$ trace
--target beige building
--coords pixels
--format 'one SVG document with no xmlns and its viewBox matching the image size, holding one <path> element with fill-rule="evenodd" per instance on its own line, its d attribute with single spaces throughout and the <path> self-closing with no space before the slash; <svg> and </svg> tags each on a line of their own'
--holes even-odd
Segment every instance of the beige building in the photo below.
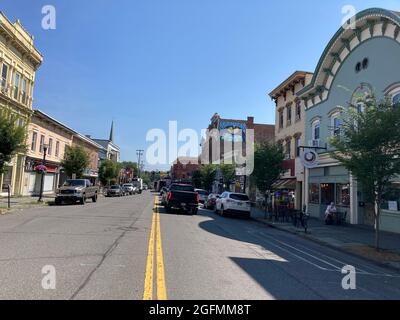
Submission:
<svg viewBox="0 0 400 320">
<path fill-rule="evenodd" d="M 301 163 L 300 158 L 300 151 L 298 147 L 305 145 L 305 107 L 304 102 L 297 97 L 296 93 L 310 83 L 313 75 L 312 73 L 301 71 L 296 71 L 269 94 L 271 98 L 276 102 L 275 142 L 282 146 L 285 154 L 285 160 L 283 164 L 285 173 L 278 182 L 274 186 L 277 191 L 274 198 L 279 201 L 289 202 L 295 209 L 301 209 L 304 202 L 304 197 L 305 193 L 304 186 L 304 168 Z"/>
<path fill-rule="evenodd" d="M 34 41 L 33 36 L 26 31 L 18 20 L 14 23 L 10 22 L 3 13 L 0 12 L 0 111 L 8 110 L 19 115 L 19 125 L 26 125 L 29 121 L 32 111 L 33 90 L 35 79 L 35 73 L 41 64 L 43 60 L 41 53 L 34 46 Z M 21 194 L 24 163 L 25 162 L 24 155 L 19 154 L 8 164 L 6 173 L 0 177 L 0 193 L 6 192 L 6 185 L 11 185 L 12 194 Z"/>
<path fill-rule="evenodd" d="M 43 159 L 46 152 L 45 165 L 47 170 L 44 176 L 43 193 L 54 193 L 59 184 L 66 179 L 61 174 L 61 163 L 64 158 L 66 148 L 72 145 L 73 136 L 77 133 L 66 126 L 43 112 L 35 109 L 28 127 L 27 144 L 27 152 L 25 160 L 25 164 L 22 191 L 23 195 L 38 195 L 40 191 L 41 181 L 41 175 L 37 170 L 37 166 L 43 164 Z"/>
</svg>

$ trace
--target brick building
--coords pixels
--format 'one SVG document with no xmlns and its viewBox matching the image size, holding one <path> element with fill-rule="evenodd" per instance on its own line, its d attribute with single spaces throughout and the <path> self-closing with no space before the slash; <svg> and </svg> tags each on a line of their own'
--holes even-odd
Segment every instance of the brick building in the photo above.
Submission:
<svg viewBox="0 0 400 320">
<path fill-rule="evenodd" d="M 192 176 L 193 176 L 193 172 L 199 170 L 199 159 L 196 157 L 179 157 L 173 164 L 171 168 L 170 175 L 173 181 L 178 181 L 191 180 Z"/>
</svg>

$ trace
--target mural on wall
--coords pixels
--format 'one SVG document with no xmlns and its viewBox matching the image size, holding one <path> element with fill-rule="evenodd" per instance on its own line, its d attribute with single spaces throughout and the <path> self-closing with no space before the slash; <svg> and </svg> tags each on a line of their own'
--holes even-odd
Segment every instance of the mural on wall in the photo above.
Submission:
<svg viewBox="0 0 400 320">
<path fill-rule="evenodd" d="M 241 142 L 245 142 L 246 140 L 246 133 L 247 127 L 245 123 L 237 122 L 227 122 L 221 121 L 218 128 L 221 134 L 221 140 L 226 141 Z"/>
</svg>

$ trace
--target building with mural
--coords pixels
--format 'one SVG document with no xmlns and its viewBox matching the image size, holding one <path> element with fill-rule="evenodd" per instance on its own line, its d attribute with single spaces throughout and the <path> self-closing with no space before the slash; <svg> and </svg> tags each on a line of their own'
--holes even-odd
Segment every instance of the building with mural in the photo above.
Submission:
<svg viewBox="0 0 400 320">
<path fill-rule="evenodd" d="M 217 112 L 211 119 L 208 128 L 206 136 L 203 140 L 202 144 L 201 159 L 201 164 L 205 164 L 210 163 L 215 164 L 228 163 L 243 163 L 247 155 L 248 148 L 252 148 L 254 143 L 269 142 L 274 142 L 275 126 L 266 124 L 258 124 L 254 122 L 254 117 L 247 117 L 247 120 L 228 119 L 222 118 Z M 249 178 L 238 166 L 236 181 L 230 188 L 238 192 L 246 192 L 250 193 L 250 183 Z M 220 193 L 223 189 L 220 173 L 218 171 L 213 188 L 214 192 Z"/>
<path fill-rule="evenodd" d="M 309 146 L 318 147 L 319 161 L 317 167 L 306 170 L 306 183 L 309 189 L 305 196 L 309 211 L 313 217 L 323 217 L 327 204 L 334 201 L 339 209 L 348 213 L 347 218 L 351 224 L 374 225 L 373 207 L 366 203 L 362 188 L 351 174 L 339 163 L 330 157 L 328 153 L 334 149 L 329 143 L 329 136 L 340 134 L 341 114 L 342 108 L 349 108 L 351 103 L 361 113 L 364 106 L 358 102 L 360 97 L 366 97 L 374 95 L 376 99 L 381 100 L 388 96 L 395 103 L 400 102 L 400 13 L 386 10 L 373 8 L 358 13 L 355 18 L 355 29 L 340 28 L 327 45 L 319 61 L 310 84 L 298 92 L 298 97 L 305 101 L 306 113 L 305 125 L 306 131 L 306 142 Z M 384 204 L 381 219 L 381 228 L 387 231 L 400 232 L 400 181 L 393 181 L 393 191 L 390 201 L 391 205 Z"/>
<path fill-rule="evenodd" d="M 285 154 L 285 158 L 283 165 L 285 172 L 278 181 L 274 184 L 275 196 L 274 195 L 275 202 L 283 202 L 290 205 L 292 208 L 301 209 L 304 203 L 304 195 L 306 191 L 304 185 L 305 170 L 300 160 L 300 147 L 305 145 L 305 110 L 304 101 L 298 98 L 296 93 L 310 83 L 312 77 L 312 73 L 301 71 L 296 71 L 273 90 L 269 95 L 274 101 L 276 106 L 275 113 L 275 142 L 281 146 Z"/>
<path fill-rule="evenodd" d="M 10 22 L 4 14 L 0 12 L 0 112 L 6 111 L 11 112 L 17 115 L 19 119 L 19 125 L 27 125 L 29 121 L 32 111 L 33 92 L 36 72 L 42 63 L 43 59 L 42 54 L 34 47 L 34 38 L 24 28 L 19 20 L 14 23 Z M 0 193 L 5 192 L 8 185 L 11 185 L 11 193 L 17 195 L 22 194 L 22 183 L 25 160 L 24 154 L 18 154 L 6 166 L 6 173 L 0 176 Z"/>
</svg>

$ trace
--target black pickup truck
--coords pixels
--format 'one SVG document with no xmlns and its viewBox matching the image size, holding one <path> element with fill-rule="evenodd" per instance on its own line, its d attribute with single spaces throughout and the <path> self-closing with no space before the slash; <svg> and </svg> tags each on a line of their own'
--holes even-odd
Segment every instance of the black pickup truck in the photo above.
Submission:
<svg viewBox="0 0 400 320">
<path fill-rule="evenodd" d="M 180 209 L 187 213 L 191 214 L 196 215 L 198 211 L 199 199 L 199 195 L 195 190 L 193 186 L 184 184 L 171 184 L 168 191 L 164 204 L 167 212 L 171 212 L 172 209 Z"/>
</svg>

